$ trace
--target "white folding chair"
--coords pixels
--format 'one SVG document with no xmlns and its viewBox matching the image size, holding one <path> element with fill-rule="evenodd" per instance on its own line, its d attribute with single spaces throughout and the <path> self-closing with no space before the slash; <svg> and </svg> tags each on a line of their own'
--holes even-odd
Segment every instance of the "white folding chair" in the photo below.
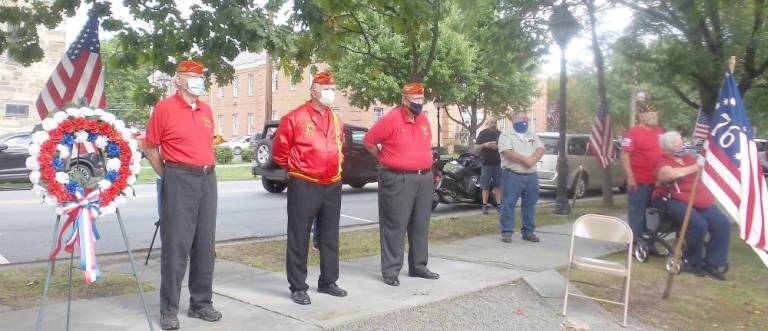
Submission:
<svg viewBox="0 0 768 331">
<path fill-rule="evenodd" d="M 620 305 L 624 307 L 622 327 L 626 327 L 628 307 L 630 277 L 631 271 L 633 234 L 628 224 L 616 217 L 592 214 L 580 216 L 574 223 L 570 246 L 568 270 L 567 270 L 563 309 L 563 317 L 567 314 L 568 296 L 572 296 Z M 622 302 L 613 301 L 569 292 L 572 268 L 624 277 L 622 293 Z M 588 239 L 605 241 L 628 245 L 627 256 L 627 263 L 623 264 L 606 260 L 574 256 L 574 245 L 576 237 Z"/>
</svg>

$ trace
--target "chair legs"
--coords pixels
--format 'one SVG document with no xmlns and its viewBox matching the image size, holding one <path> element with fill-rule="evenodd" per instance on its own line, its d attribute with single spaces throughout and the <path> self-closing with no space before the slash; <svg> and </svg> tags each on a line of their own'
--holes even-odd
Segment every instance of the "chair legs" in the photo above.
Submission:
<svg viewBox="0 0 768 331">
<path fill-rule="evenodd" d="M 629 273 L 625 279 L 625 281 L 623 287 L 623 303 L 624 307 L 623 316 L 623 321 L 622 326 L 626 328 L 627 324 L 628 309 L 629 293 L 629 287 L 630 277 Z"/>
</svg>

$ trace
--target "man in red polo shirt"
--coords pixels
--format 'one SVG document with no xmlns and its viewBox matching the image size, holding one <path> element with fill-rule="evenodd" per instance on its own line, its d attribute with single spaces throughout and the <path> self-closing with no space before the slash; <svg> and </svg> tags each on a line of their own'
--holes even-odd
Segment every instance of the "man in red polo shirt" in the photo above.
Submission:
<svg viewBox="0 0 768 331">
<path fill-rule="evenodd" d="M 212 140 L 214 127 L 211 110 L 208 105 L 198 99 L 205 91 L 202 63 L 188 60 L 179 63 L 174 81 L 178 89 L 178 93 L 157 103 L 147 125 L 145 147 L 145 155 L 162 181 L 160 227 L 162 244 L 161 261 L 161 286 L 160 290 L 161 312 L 160 326 L 163 330 L 179 329 L 178 315 L 181 286 L 189 259 L 190 268 L 189 283 L 190 300 L 188 316 L 212 322 L 220 320 L 223 315 L 212 307 L 212 289 L 217 199 L 217 182 L 214 170 L 215 163 Z"/>
<path fill-rule="evenodd" d="M 307 291 L 309 287 L 306 283 L 309 237 L 312 224 L 315 219 L 319 236 L 320 252 L 320 276 L 318 282 L 318 292 L 340 297 L 346 296 L 347 292 L 335 284 L 339 277 L 338 248 L 340 211 L 341 205 L 341 172 L 343 159 L 342 146 L 344 140 L 342 120 L 330 108 L 335 98 L 335 87 L 331 73 L 321 72 L 314 77 L 311 89 L 311 99 L 289 113 L 282 117 L 273 142 L 273 161 L 289 173 L 287 210 L 288 214 L 286 268 L 291 294 L 291 299 L 298 304 L 306 305 L 311 303 Z"/>
<path fill-rule="evenodd" d="M 398 276 L 403 264 L 404 238 L 407 231 L 409 243 L 409 276 L 430 279 L 438 279 L 439 275 L 427 269 L 428 255 L 428 233 L 434 183 L 431 174 L 432 157 L 431 150 L 431 130 L 427 117 L 421 113 L 425 98 L 422 83 L 407 83 L 403 89 L 402 104 L 389 112 L 374 125 L 366 134 L 363 140 L 366 147 L 378 160 L 382 167 L 379 172 L 379 221 L 381 245 L 381 269 L 384 282 L 392 287 L 400 284 Z"/>
<path fill-rule="evenodd" d="M 649 204 L 656 180 L 654 173 L 657 161 L 661 158 L 662 154 L 658 138 L 665 132 L 659 126 L 658 115 L 654 105 L 645 105 L 638 111 L 639 124 L 627 130 L 624 135 L 621 142 L 622 147 L 621 162 L 626 174 L 628 197 L 628 219 L 633 232 L 635 242 L 645 244 L 642 235 L 646 228 L 645 209 Z M 650 253 L 656 254 L 655 248 L 648 246 Z"/>
</svg>

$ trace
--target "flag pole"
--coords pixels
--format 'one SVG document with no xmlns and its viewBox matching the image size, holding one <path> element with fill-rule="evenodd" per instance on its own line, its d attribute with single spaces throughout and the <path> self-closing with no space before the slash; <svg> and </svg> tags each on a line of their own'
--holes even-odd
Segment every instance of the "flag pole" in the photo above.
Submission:
<svg viewBox="0 0 768 331">
<path fill-rule="evenodd" d="M 682 269 L 681 261 L 682 249 L 690 220 L 694 201 L 697 193 L 698 184 L 701 179 L 703 170 L 701 166 L 698 165 L 695 178 L 692 188 L 681 229 L 678 235 L 677 241 L 671 263 L 665 289 L 662 296 L 664 300 L 668 299 L 670 295 L 674 277 L 674 275 Z"/>
</svg>

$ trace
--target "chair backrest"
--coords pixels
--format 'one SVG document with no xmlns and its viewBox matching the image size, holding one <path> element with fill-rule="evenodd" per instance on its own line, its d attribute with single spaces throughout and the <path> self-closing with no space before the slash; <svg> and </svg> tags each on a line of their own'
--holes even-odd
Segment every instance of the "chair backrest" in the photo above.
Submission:
<svg viewBox="0 0 768 331">
<path fill-rule="evenodd" d="M 593 214 L 587 214 L 578 218 L 573 225 L 573 235 L 579 237 L 612 242 L 616 243 L 625 244 L 632 242 L 632 233 L 631 229 L 627 223 L 618 218 L 609 216 Z"/>
</svg>

